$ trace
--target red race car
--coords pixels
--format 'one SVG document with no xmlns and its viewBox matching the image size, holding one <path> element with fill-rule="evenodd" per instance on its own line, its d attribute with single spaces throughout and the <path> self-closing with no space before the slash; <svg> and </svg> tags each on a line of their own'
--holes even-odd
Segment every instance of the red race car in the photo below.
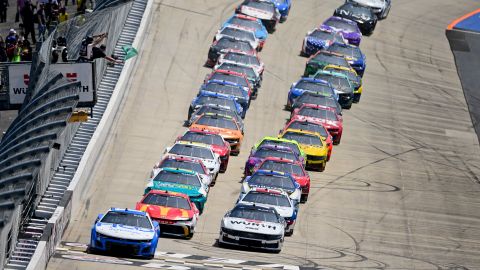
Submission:
<svg viewBox="0 0 480 270">
<path fill-rule="evenodd" d="M 290 121 L 295 120 L 309 120 L 316 121 L 322 123 L 325 127 L 333 137 L 333 144 L 338 144 L 340 143 L 343 130 L 343 120 L 341 116 L 335 113 L 334 109 L 318 105 L 308 104 L 304 104 L 299 108 L 294 110 L 291 117 Z"/>
<path fill-rule="evenodd" d="M 215 132 L 207 130 L 191 129 L 188 130 L 182 135 L 177 138 L 177 141 L 186 141 L 197 142 L 207 144 L 212 146 L 212 151 L 220 156 L 221 163 L 220 168 L 220 172 L 223 173 L 227 170 L 231 149 L 230 144 L 224 140 L 222 136 Z"/>
<path fill-rule="evenodd" d="M 254 170 L 269 170 L 282 172 L 290 174 L 296 181 L 301 187 L 302 193 L 301 198 L 301 202 L 305 202 L 307 201 L 310 189 L 310 177 L 303 167 L 303 163 L 301 162 L 288 159 L 273 157 L 268 157 L 255 167 Z"/>
<path fill-rule="evenodd" d="M 151 190 L 136 205 L 136 210 L 147 212 L 153 220 L 159 222 L 161 229 L 161 233 L 171 235 L 184 237 L 189 239 L 193 236 L 199 215 L 199 211 L 193 202 L 191 202 L 188 196 L 181 193 L 158 190 Z"/>
<path fill-rule="evenodd" d="M 296 119 L 298 120 L 292 120 L 288 123 L 286 125 L 283 129 L 279 131 L 279 135 L 285 131 L 283 130 L 292 129 L 304 130 L 314 132 L 320 134 L 320 135 L 326 143 L 328 148 L 328 152 L 327 161 L 329 161 L 332 153 L 333 147 L 333 138 L 332 136 L 324 126 L 321 122 L 310 119 L 300 120 Z"/>
<path fill-rule="evenodd" d="M 159 172 L 161 168 L 171 168 L 191 170 L 198 173 L 203 183 L 208 186 L 214 186 L 216 178 L 212 180 L 212 178 L 208 170 L 200 159 L 190 158 L 192 157 L 178 156 L 172 156 L 166 155 L 161 161 L 154 165 L 151 173 L 150 178 L 152 178 Z"/>
</svg>

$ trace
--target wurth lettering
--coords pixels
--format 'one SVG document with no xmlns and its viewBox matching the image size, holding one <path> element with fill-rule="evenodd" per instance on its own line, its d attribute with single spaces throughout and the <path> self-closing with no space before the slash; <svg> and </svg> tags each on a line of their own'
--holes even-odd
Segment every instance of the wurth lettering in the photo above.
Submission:
<svg viewBox="0 0 480 270">
<path fill-rule="evenodd" d="M 14 86 L 13 90 L 14 94 L 18 95 L 19 94 L 24 94 L 25 96 L 26 92 L 26 88 L 15 88 Z"/>
<path fill-rule="evenodd" d="M 262 224 L 264 223 L 249 222 L 233 220 L 230 222 L 233 224 L 243 224 L 247 226 L 254 226 L 258 227 L 267 228 L 275 230 L 276 228 L 276 226 L 268 225 Z"/>
<path fill-rule="evenodd" d="M 74 82 L 77 81 L 77 73 L 66 73 L 65 75 L 67 79 Z"/>
</svg>

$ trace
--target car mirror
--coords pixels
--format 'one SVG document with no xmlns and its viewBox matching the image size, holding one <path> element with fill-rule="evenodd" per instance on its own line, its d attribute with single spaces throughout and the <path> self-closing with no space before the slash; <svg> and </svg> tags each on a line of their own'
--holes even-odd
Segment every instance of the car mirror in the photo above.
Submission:
<svg viewBox="0 0 480 270">
<path fill-rule="evenodd" d="M 171 149 L 171 147 L 166 147 L 164 151 L 164 154 L 168 153 Z"/>
<path fill-rule="evenodd" d="M 103 214 L 99 214 L 96 219 L 95 222 L 96 223 L 102 219 L 103 218 Z"/>
</svg>

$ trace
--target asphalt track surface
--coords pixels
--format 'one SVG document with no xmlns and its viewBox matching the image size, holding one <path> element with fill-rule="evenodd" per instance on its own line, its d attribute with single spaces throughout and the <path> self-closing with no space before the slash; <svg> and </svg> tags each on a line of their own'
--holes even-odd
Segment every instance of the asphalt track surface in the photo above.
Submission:
<svg viewBox="0 0 480 270">
<path fill-rule="evenodd" d="M 296 0 L 286 23 L 280 25 L 275 33 L 269 37 L 260 56 L 267 66 L 258 99 L 251 106 L 246 118 L 246 135 L 240 156 L 232 157 L 227 173 L 220 176 L 215 187 L 210 192 L 205 212 L 200 219 L 195 236 L 190 240 L 162 238 L 157 250 L 188 254 L 338 269 L 480 269 L 480 150 L 470 119 L 444 30 L 449 21 L 478 7 L 478 1 L 416 0 L 395 1 L 387 20 L 380 21 L 374 34 L 362 41 L 361 47 L 367 56 L 367 68 L 364 80 L 364 94 L 360 103 L 344 113 L 345 128 L 342 143 L 334 148 L 332 159 L 323 173 L 312 173 L 312 189 L 308 202 L 301 207 L 294 235 L 287 238 L 281 254 L 264 253 L 218 248 L 216 244 L 221 217 L 234 205 L 238 195 L 243 166 L 251 146 L 263 136 L 276 134 L 290 114 L 283 110 L 289 87 L 302 73 L 306 59 L 299 56 L 301 42 L 306 32 L 328 17 L 342 1 Z M 155 1 L 152 23 L 149 28 L 142 59 L 131 85 L 131 89 L 94 172 L 80 212 L 75 214 L 64 236 L 65 241 L 88 243 L 92 224 L 97 215 L 111 206 L 132 207 L 140 199 L 151 167 L 160 158 L 164 148 L 186 129 L 182 126 L 189 104 L 209 70 L 203 67 L 214 32 L 232 12 L 238 1 L 213 0 L 203 1 L 198 0 L 180 1 Z M 48 269 L 133 269 L 136 267 L 62 259 L 57 256 L 50 261 Z"/>
</svg>

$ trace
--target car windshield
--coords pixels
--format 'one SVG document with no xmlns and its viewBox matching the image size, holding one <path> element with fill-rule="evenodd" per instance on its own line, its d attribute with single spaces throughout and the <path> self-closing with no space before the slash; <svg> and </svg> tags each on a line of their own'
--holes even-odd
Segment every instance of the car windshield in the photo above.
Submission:
<svg viewBox="0 0 480 270">
<path fill-rule="evenodd" d="M 224 145 L 223 141 L 221 136 L 216 134 L 208 134 L 192 132 L 188 132 L 182 136 L 180 140 L 195 142 L 202 143 L 210 145 Z"/>
<path fill-rule="evenodd" d="M 253 50 L 253 48 L 250 44 L 249 42 L 226 37 L 223 37 L 214 45 L 220 49 L 234 49 L 247 52 Z"/>
<path fill-rule="evenodd" d="M 287 196 L 280 194 L 275 194 L 271 193 L 261 192 L 252 191 L 247 194 L 241 201 L 253 203 L 264 204 L 275 206 L 284 207 L 291 207 L 290 202 Z"/>
<path fill-rule="evenodd" d="M 350 81 L 354 84 L 358 85 L 359 87 L 360 83 L 360 79 L 359 76 L 358 76 L 354 73 L 352 71 L 340 69 L 330 69 L 336 72 L 347 76 Z"/>
<path fill-rule="evenodd" d="M 286 2 L 286 0 L 273 0 L 274 3 L 280 5 L 287 3 Z"/>
<path fill-rule="evenodd" d="M 210 149 L 203 147 L 198 146 L 189 144 L 176 144 L 170 149 L 169 153 L 178 155 L 195 157 L 203 159 L 214 159 L 214 157 Z"/>
<path fill-rule="evenodd" d="M 296 158 L 295 154 L 291 152 L 275 150 L 276 149 L 264 148 L 263 147 L 258 149 L 255 152 L 254 157 L 261 158 L 274 157 L 288 159 L 292 160 L 296 160 Z"/>
<path fill-rule="evenodd" d="M 346 3 L 339 8 L 341 14 L 343 11 L 349 15 L 353 17 L 363 18 L 367 20 L 369 20 L 373 19 L 374 14 L 371 8 L 366 7 L 350 3 Z"/>
<path fill-rule="evenodd" d="M 347 90 L 351 91 L 352 86 L 351 85 L 348 79 L 344 77 L 342 77 L 326 74 L 318 74 L 314 77 L 317 79 L 319 79 L 327 81 L 336 89 L 341 90 Z"/>
<path fill-rule="evenodd" d="M 186 198 L 178 196 L 152 193 L 148 195 L 147 196 L 142 202 L 144 204 L 154 205 L 166 207 L 177 208 L 188 210 L 191 210 L 190 204 Z"/>
<path fill-rule="evenodd" d="M 292 180 L 289 176 L 283 175 L 265 175 L 256 173 L 251 176 L 251 178 L 247 182 L 251 185 L 262 187 L 275 188 L 284 189 L 289 191 L 293 191 L 296 188 Z"/>
<path fill-rule="evenodd" d="M 211 80 L 215 80 L 226 81 L 234 83 L 240 85 L 244 87 L 248 87 L 248 83 L 245 79 L 244 77 L 237 76 L 232 74 L 232 75 L 226 73 L 222 73 L 216 72 L 208 79 Z"/>
<path fill-rule="evenodd" d="M 313 94 L 307 92 L 303 94 L 295 101 L 295 102 L 298 107 L 301 107 L 298 105 L 305 104 L 310 104 L 321 105 L 323 106 L 336 108 L 337 106 L 335 99 L 321 95 Z"/>
<path fill-rule="evenodd" d="M 273 140 L 265 139 L 259 144 L 258 148 L 259 148 L 264 145 L 274 145 L 287 147 L 291 149 L 295 154 L 299 156 L 300 154 L 300 150 L 296 144 L 290 142 Z"/>
<path fill-rule="evenodd" d="M 310 36 L 317 39 L 328 40 L 333 40 L 334 38 L 334 34 L 330 32 L 326 31 L 321 31 L 323 30 L 316 29 L 308 36 Z"/>
<path fill-rule="evenodd" d="M 235 218 L 239 218 L 243 219 L 261 221 L 266 222 L 279 223 L 279 221 L 277 215 L 273 211 L 265 209 L 266 210 L 260 209 L 249 209 L 245 208 L 241 207 L 243 208 L 236 208 L 232 210 L 229 216 L 230 217 Z"/>
<path fill-rule="evenodd" d="M 262 25 L 258 22 L 253 20 L 243 19 L 236 17 L 234 17 L 229 20 L 230 25 L 231 24 L 238 25 L 245 27 L 252 28 L 256 30 L 260 30 L 262 29 Z"/>
<path fill-rule="evenodd" d="M 113 211 L 109 211 L 101 220 L 102 223 L 106 223 L 130 226 L 148 229 L 152 229 L 152 226 L 147 216 L 138 214 L 122 212 Z"/>
<path fill-rule="evenodd" d="M 348 57 L 354 58 L 356 59 L 361 58 L 361 53 L 359 48 L 355 46 L 343 46 L 335 43 L 326 50 L 332 52 L 333 52 L 344 55 Z"/>
<path fill-rule="evenodd" d="M 233 119 L 229 119 L 224 117 L 208 116 L 202 116 L 195 124 L 202 125 L 215 127 L 229 129 L 233 130 L 237 130 L 238 128 L 235 123 Z"/>
<path fill-rule="evenodd" d="M 294 132 L 289 132 L 287 131 L 282 137 L 290 140 L 294 140 L 298 142 L 300 144 L 311 145 L 318 146 L 322 146 L 322 144 L 321 139 L 317 136 L 309 134 L 300 133 Z"/>
<path fill-rule="evenodd" d="M 343 56 L 339 56 L 331 54 L 324 53 L 320 53 L 313 57 L 312 61 L 320 62 L 322 63 L 326 63 L 334 65 L 350 67 L 348 62 Z"/>
<path fill-rule="evenodd" d="M 190 170 L 194 171 L 200 174 L 206 174 L 203 167 L 202 166 L 199 162 L 187 161 L 172 159 L 166 159 L 160 164 L 160 168 L 172 168 Z"/>
<path fill-rule="evenodd" d="M 271 160 L 267 160 L 261 165 L 259 169 L 261 170 L 276 171 L 287 173 L 294 175 L 303 176 L 305 175 L 301 165 L 300 165 L 293 163 L 279 162 Z"/>
<path fill-rule="evenodd" d="M 227 53 L 224 58 L 226 60 L 227 60 L 244 64 L 249 65 L 259 66 L 260 64 L 257 57 L 252 55 L 241 54 L 237 53 Z"/>
<path fill-rule="evenodd" d="M 350 24 L 346 22 L 334 19 L 330 19 L 324 22 L 324 24 L 328 26 L 332 27 L 336 29 L 341 30 L 348 32 L 356 32 L 357 30 L 357 28 L 352 24 Z"/>
<path fill-rule="evenodd" d="M 240 73 L 247 74 L 245 75 L 249 78 L 255 78 L 256 76 L 255 72 L 252 67 L 243 66 L 227 63 L 222 63 L 218 69 L 223 70 L 228 70 Z"/>
<path fill-rule="evenodd" d="M 300 110 L 298 114 L 304 116 L 311 117 L 328 120 L 334 121 L 338 120 L 336 115 L 334 111 L 329 110 L 313 108 L 309 107 L 305 107 L 301 109 Z"/>
<path fill-rule="evenodd" d="M 221 30 L 220 34 L 227 36 L 230 36 L 239 39 L 243 40 L 254 41 L 255 39 L 254 35 L 252 32 L 236 28 L 228 27 L 227 27 L 222 30 Z"/>
<path fill-rule="evenodd" d="M 308 122 L 297 121 L 293 122 L 287 127 L 291 129 L 296 129 L 309 131 L 318 133 L 323 137 L 325 138 L 329 136 L 328 135 L 327 131 L 322 125 L 309 122 Z"/>
<path fill-rule="evenodd" d="M 212 92 L 225 94 L 230 95 L 237 97 L 243 98 L 244 96 L 244 90 L 236 86 L 216 83 L 209 83 L 205 86 L 204 90 Z"/>
<path fill-rule="evenodd" d="M 229 107 L 229 108 L 234 109 L 236 109 L 235 103 L 233 100 L 225 98 L 212 97 L 208 96 L 201 96 L 197 98 L 197 105 L 212 104 Z"/>
<path fill-rule="evenodd" d="M 251 8 L 253 8 L 265 11 L 266 12 L 273 13 L 274 15 L 276 8 L 274 4 L 269 2 L 257 1 L 248 1 L 248 2 L 243 5 L 245 5 Z"/>
<path fill-rule="evenodd" d="M 305 90 L 311 92 L 318 92 L 325 95 L 330 96 L 334 95 L 334 90 L 328 85 L 320 83 L 311 82 L 307 81 L 299 81 L 295 86 L 295 88 Z"/>
<path fill-rule="evenodd" d="M 241 119 L 239 115 L 234 111 L 230 110 L 232 109 L 224 108 L 220 108 L 209 106 L 203 106 L 194 113 L 199 116 L 200 115 L 208 113 L 213 113 L 226 115 L 236 119 L 238 121 L 236 122 L 241 122 L 240 119 Z"/>
<path fill-rule="evenodd" d="M 153 181 L 160 182 L 165 182 L 179 184 L 187 185 L 196 186 L 200 187 L 201 185 L 200 179 L 195 174 L 179 173 L 178 173 L 162 170 L 154 177 Z"/>
</svg>

